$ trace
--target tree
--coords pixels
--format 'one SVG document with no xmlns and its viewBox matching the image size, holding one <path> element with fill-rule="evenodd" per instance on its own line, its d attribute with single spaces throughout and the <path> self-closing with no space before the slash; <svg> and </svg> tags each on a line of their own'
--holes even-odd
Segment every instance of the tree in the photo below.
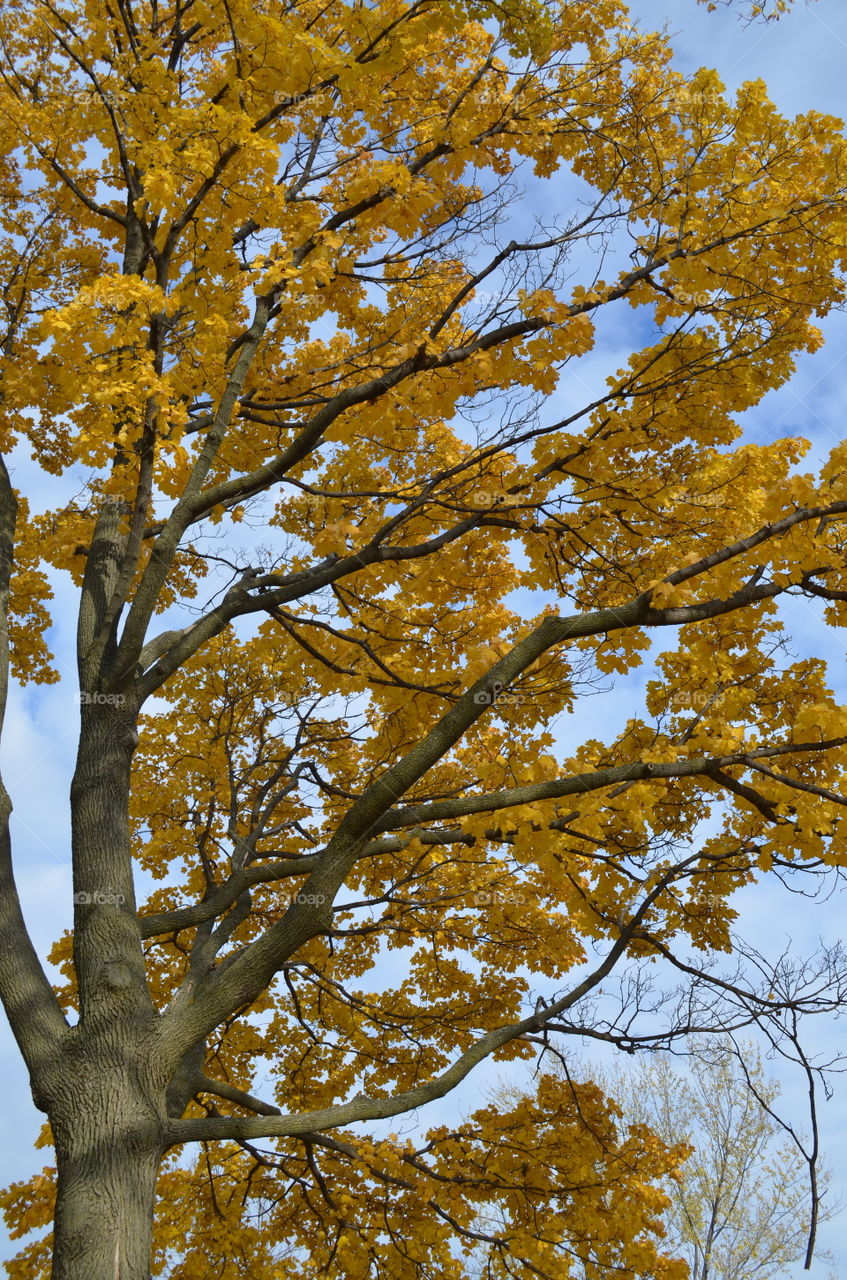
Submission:
<svg viewBox="0 0 847 1280">
<path fill-rule="evenodd" d="M 756 1280 L 782 1273 L 805 1257 L 809 1227 L 807 1148 L 787 1134 L 773 1111 L 781 1091 L 776 1081 L 766 1076 L 760 1054 L 752 1044 L 738 1049 L 717 1039 L 699 1046 L 686 1074 L 673 1069 L 665 1056 L 635 1062 L 628 1072 L 621 1067 L 604 1081 L 629 1120 L 645 1125 L 668 1142 L 687 1141 L 693 1151 L 677 1175 L 666 1182 L 671 1204 L 667 1217 L 669 1229 L 667 1246 L 687 1260 L 692 1280 Z M 826 1216 L 832 1216 L 833 1206 L 827 1205 Z"/>
<path fill-rule="evenodd" d="M 770 967 L 731 935 L 733 890 L 763 876 L 797 889 L 843 864 L 844 719 L 822 659 L 791 657 L 782 601 L 820 602 L 828 626 L 845 622 L 844 443 L 815 476 L 797 470 L 804 442 L 743 443 L 738 416 L 791 375 L 796 354 L 821 345 L 813 319 L 844 299 L 845 165 L 839 121 L 816 114 L 786 122 L 754 82 L 729 101 L 712 71 L 681 79 L 664 38 L 635 28 L 614 0 L 442 4 L 435 0 L 6 0 L 2 8 L 3 465 L 0 475 L 2 686 L 58 680 L 48 646 L 51 590 L 70 580 L 78 599 L 79 746 L 71 793 L 74 929 L 52 952 L 64 984 L 54 991 L 27 934 L 14 884 L 5 790 L 0 848 L 0 990 L 58 1169 L 4 1195 L 21 1234 L 55 1218 L 53 1237 L 27 1242 L 12 1272 L 64 1280 L 141 1280 L 149 1274 L 259 1278 L 524 1276 L 683 1275 L 661 1243 L 662 1181 L 684 1154 L 642 1128 L 621 1129 L 612 1102 L 589 1080 L 556 1106 L 550 1076 L 509 1116 L 485 1106 L 460 1126 L 437 1122 L 417 1144 L 373 1125 L 449 1095 L 481 1062 L 527 1059 L 572 1034 L 595 1034 L 623 1047 L 669 1044 L 684 1033 L 757 1024 L 785 1037 L 803 1013 L 835 1009 L 844 998 L 841 952 Z M 603 677 L 628 675 L 656 635 L 667 636 L 645 704 L 610 741 L 557 746 L 556 726 Z M 579 402 L 598 323 L 621 307 L 632 320 L 633 354 Z M 11 482 L 21 468 L 65 479 L 67 500 L 46 511 Z M 517 198 L 522 173 L 543 190 L 544 219 Z M 496 1235 L 474 1230 L 480 1208 L 496 1203 L 505 1223 Z M 138 902 L 138 872 L 160 882 Z"/>
</svg>

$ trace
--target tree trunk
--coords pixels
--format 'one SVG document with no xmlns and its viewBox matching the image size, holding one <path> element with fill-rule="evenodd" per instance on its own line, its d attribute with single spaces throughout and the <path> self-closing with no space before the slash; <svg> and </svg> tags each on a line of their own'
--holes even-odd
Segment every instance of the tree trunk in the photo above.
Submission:
<svg viewBox="0 0 847 1280">
<path fill-rule="evenodd" d="M 159 1152 L 140 1151 L 127 1145 L 122 1151 L 113 1145 L 107 1153 L 100 1150 L 99 1158 L 82 1151 L 59 1162 L 59 1177 L 51 1280 L 149 1280 L 153 1199 Z"/>
<path fill-rule="evenodd" d="M 86 1055 L 74 1089 L 69 1088 L 61 1106 L 50 1109 L 58 1172 L 58 1187 L 51 1280 L 148 1280 L 150 1273 L 151 1236 L 156 1178 L 163 1149 L 164 1095 L 148 1081 L 139 1079 L 128 1052 L 122 1064 L 119 1055 L 112 1053 L 107 1063 Z"/>
<path fill-rule="evenodd" d="M 71 790 L 74 875 L 74 959 L 79 992 L 80 1020 L 63 1038 L 61 1055 L 38 1083 L 53 1132 L 58 1178 L 51 1280 L 149 1280 L 152 1225 L 156 1178 L 164 1147 L 168 1070 L 157 1030 L 158 1018 L 147 988 L 140 935 L 136 918 L 127 808 L 132 755 L 136 740 L 134 703 L 124 695 L 87 692 L 83 689 L 80 746 Z"/>
</svg>

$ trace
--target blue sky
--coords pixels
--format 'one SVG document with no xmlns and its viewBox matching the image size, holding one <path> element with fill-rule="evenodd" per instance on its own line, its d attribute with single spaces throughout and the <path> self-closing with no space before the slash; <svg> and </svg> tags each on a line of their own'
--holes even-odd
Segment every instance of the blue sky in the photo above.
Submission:
<svg viewBox="0 0 847 1280">
<path fill-rule="evenodd" d="M 672 34 L 678 70 L 689 73 L 701 66 L 715 67 L 730 92 L 746 80 L 763 79 L 775 104 L 788 116 L 812 110 L 847 118 L 847 6 L 840 0 L 799 3 L 777 23 L 744 25 L 733 9 L 710 14 L 694 0 L 639 0 L 630 6 L 633 13 L 657 28 L 665 26 Z M 816 355 L 800 354 L 796 375 L 783 387 L 769 394 L 744 420 L 747 439 L 765 442 L 784 436 L 804 436 L 814 446 L 803 465 L 809 468 L 844 436 L 847 375 L 847 316 L 837 312 L 820 323 L 827 343 Z M 842 893 L 821 904 L 798 902 L 773 886 L 761 884 L 739 896 L 739 932 L 770 955 L 787 945 L 798 955 L 814 951 L 820 937 L 832 941 L 842 936 L 846 902 Z M 847 1203 L 847 1078 L 834 1078 L 832 1100 L 821 1104 L 824 1157 L 834 1175 L 834 1193 Z M 829 659 L 836 677 L 844 662 L 844 634 L 821 628 L 818 610 L 800 601 L 791 620 L 795 645 Z M 809 1049 L 825 1057 L 845 1050 L 845 1023 L 822 1019 L 809 1020 L 805 1034 Z M 835 1255 L 838 1276 L 847 1276 L 847 1210 L 819 1231 L 819 1246 Z M 799 1077 L 775 1071 L 783 1086 L 782 1106 L 787 1112 L 804 1105 Z M 819 1263 L 810 1274 L 821 1279 L 831 1272 Z M 839 689 L 840 698 L 847 702 L 847 681 Z"/>
<path fill-rule="evenodd" d="M 58 585 L 53 643 L 63 681 L 58 686 L 13 693 L 0 755 L 6 784 L 14 800 L 13 829 L 19 885 L 36 946 L 43 956 L 70 921 L 69 809 L 67 796 L 77 731 L 73 670 L 74 597 L 64 586 Z M 630 8 L 647 23 L 670 28 L 680 70 L 688 72 L 701 65 L 715 67 L 730 90 L 748 79 L 764 78 L 774 102 L 788 115 L 812 109 L 847 116 L 847 5 L 844 0 L 799 4 L 780 23 L 743 25 L 732 8 L 710 14 L 694 0 L 639 0 Z M 844 436 L 844 392 L 847 381 L 847 316 L 837 313 L 822 322 L 827 344 L 815 356 L 800 356 L 797 374 L 788 385 L 768 395 L 744 420 L 748 438 L 761 440 L 799 434 L 811 439 L 816 455 Z M 841 932 L 845 900 L 838 896 L 826 904 L 801 904 L 763 885 L 743 896 L 742 932 L 763 949 L 781 948 L 787 939 L 798 953 L 814 950 L 819 936 L 835 939 Z M 25 1177 L 42 1165 L 44 1153 L 31 1148 L 43 1118 L 32 1108 L 26 1073 L 4 1023 L 0 1037 L 0 1069 L 5 1088 L 5 1104 L 0 1115 L 0 1184 Z M 835 1082 L 834 1098 L 822 1107 L 824 1151 L 843 1200 L 847 1201 L 847 1079 Z M 648 674 L 644 667 L 625 688 L 619 682 L 612 694 L 591 699 L 586 705 L 592 736 L 611 736 Z M 816 609 L 801 605 L 795 626 L 806 649 L 843 664 L 844 646 L 841 636 L 821 630 Z M 597 354 L 597 369 L 615 370 L 639 341 L 622 329 L 608 334 Z M 847 1277 L 847 1213 L 821 1230 L 819 1243 L 838 1258 L 839 1273 Z M 806 1041 L 817 1052 L 828 1055 L 844 1044 L 844 1024 L 810 1023 Z M 444 1109 L 444 1119 L 479 1104 L 481 1081 L 477 1076 Z M 785 1104 L 803 1106 L 797 1080 L 783 1078 Z M 36 505 L 50 505 L 52 480 L 40 476 Z M 25 458 L 18 459 L 14 481 L 24 487 L 32 472 Z M 16 1246 L 0 1243 L 0 1255 L 9 1256 Z M 811 1275 L 822 1280 L 827 1270 L 818 1266 Z M 429 1112 L 427 1125 L 440 1119 Z"/>
</svg>

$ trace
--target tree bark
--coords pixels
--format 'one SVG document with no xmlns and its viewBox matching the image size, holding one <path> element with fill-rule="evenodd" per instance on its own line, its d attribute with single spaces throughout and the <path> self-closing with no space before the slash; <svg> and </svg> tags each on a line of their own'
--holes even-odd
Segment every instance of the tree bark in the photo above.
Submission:
<svg viewBox="0 0 847 1280">
<path fill-rule="evenodd" d="M 165 1112 L 162 1083 L 132 1062 L 137 1056 L 116 1027 L 116 1034 L 95 1053 L 88 1044 L 76 1060 L 74 1072 L 63 1072 L 65 1081 L 50 1109 L 58 1172 L 58 1181 L 51 1280 L 149 1280 L 155 1180 L 162 1155 Z"/>
<path fill-rule="evenodd" d="M 165 1146 L 166 1099 L 171 1067 L 146 979 L 133 882 L 128 807 L 132 756 L 137 739 L 137 706 L 131 691 L 106 693 L 88 658 L 100 645 L 98 626 L 109 598 L 106 568 L 98 579 L 94 566 L 89 603 L 92 618 L 80 618 L 81 733 L 71 793 L 74 888 L 74 957 L 79 996 L 80 1020 L 61 1037 L 61 1052 L 37 1082 L 52 1126 L 58 1178 L 51 1280 L 149 1280 L 156 1177 Z M 112 544 L 103 521 L 103 562 L 109 568 Z"/>
</svg>

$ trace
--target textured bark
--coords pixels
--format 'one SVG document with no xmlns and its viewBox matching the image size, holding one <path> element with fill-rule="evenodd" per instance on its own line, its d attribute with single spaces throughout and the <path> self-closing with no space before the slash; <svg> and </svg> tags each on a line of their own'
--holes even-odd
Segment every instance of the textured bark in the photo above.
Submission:
<svg viewBox="0 0 847 1280">
<path fill-rule="evenodd" d="M 66 1056 L 64 1079 L 54 1094 L 50 1110 L 58 1168 L 58 1195 L 55 1222 L 52 1280 L 149 1280 L 151 1237 L 156 1177 L 162 1152 L 163 1090 L 139 1057 L 156 1057 L 142 1046 L 133 1047 L 123 1028 L 116 1025 L 106 1044 L 75 1046 Z"/>
<path fill-rule="evenodd" d="M 137 739 L 135 710 L 125 695 L 108 695 L 115 701 L 83 705 L 80 742 L 71 793 L 74 882 L 74 955 L 83 1021 L 104 1017 L 110 1021 L 118 1010 L 125 1018 L 131 1011 L 149 1018 L 153 1010 L 147 989 L 135 900 L 130 845 L 128 807 L 132 755 Z"/>
<path fill-rule="evenodd" d="M 159 1033 L 159 1021 L 148 991 L 135 904 L 128 813 L 132 756 L 137 740 L 137 703 L 132 692 L 105 692 L 100 667 L 109 656 L 110 584 L 116 562 L 117 522 L 100 521 L 100 564 L 91 565 L 80 621 L 81 732 L 71 794 L 74 883 L 74 958 L 79 990 L 80 1022 L 62 1036 L 61 1053 L 38 1081 L 54 1136 L 58 1174 L 52 1280 L 148 1280 L 156 1177 L 164 1146 L 168 1073 Z"/>
</svg>

